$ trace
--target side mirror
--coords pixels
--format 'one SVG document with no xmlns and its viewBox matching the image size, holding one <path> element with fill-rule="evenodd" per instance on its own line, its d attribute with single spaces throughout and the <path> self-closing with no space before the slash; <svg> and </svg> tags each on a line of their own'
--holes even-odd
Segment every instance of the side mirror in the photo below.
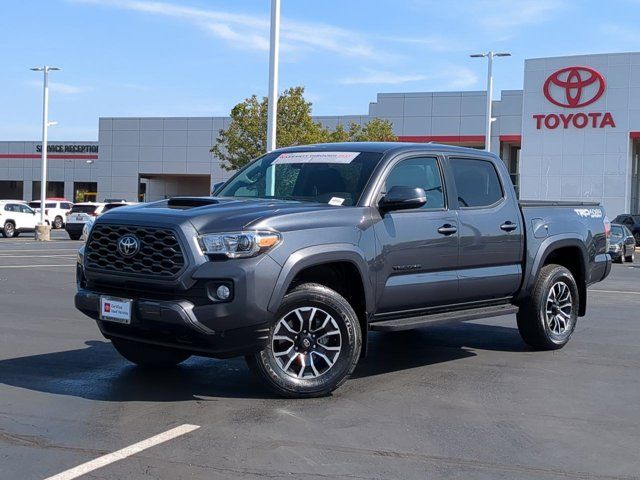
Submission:
<svg viewBox="0 0 640 480">
<path fill-rule="evenodd" d="M 214 184 L 212 190 L 211 195 L 214 196 L 215 196 L 216 192 L 226 183 L 224 182 L 219 182 Z"/>
<path fill-rule="evenodd" d="M 418 187 L 398 186 L 393 186 L 379 202 L 379 207 L 383 210 L 387 211 L 400 210 L 419 208 L 423 206 L 427 203 L 426 194 L 424 189 Z"/>
</svg>

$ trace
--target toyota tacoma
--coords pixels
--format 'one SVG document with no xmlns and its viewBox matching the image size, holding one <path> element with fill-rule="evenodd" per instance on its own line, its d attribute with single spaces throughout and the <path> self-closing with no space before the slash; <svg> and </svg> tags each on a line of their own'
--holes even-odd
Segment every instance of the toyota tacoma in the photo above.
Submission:
<svg viewBox="0 0 640 480">
<path fill-rule="evenodd" d="M 311 397 L 329 394 L 346 380 L 366 351 L 368 332 L 410 330 L 445 321 L 460 321 L 514 314 L 522 340 L 535 349 L 550 350 L 564 347 L 587 308 L 587 286 L 604 279 L 612 268 L 608 250 L 610 224 L 598 203 L 518 201 L 505 165 L 496 155 L 472 149 L 432 144 L 382 143 L 344 143 L 283 148 L 256 159 L 215 190 L 214 197 L 182 197 L 117 209 L 97 218 L 78 257 L 76 307 L 91 318 L 122 356 L 141 367 L 173 367 L 193 355 L 221 358 L 245 356 L 249 366 L 273 391 L 288 397 Z"/>
</svg>

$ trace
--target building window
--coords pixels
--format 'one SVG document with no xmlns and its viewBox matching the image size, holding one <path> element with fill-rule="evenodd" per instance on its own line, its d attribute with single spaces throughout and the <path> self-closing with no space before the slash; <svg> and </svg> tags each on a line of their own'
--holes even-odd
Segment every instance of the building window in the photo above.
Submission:
<svg viewBox="0 0 640 480">
<path fill-rule="evenodd" d="M 47 187 L 46 198 L 64 198 L 64 182 L 56 181 L 51 182 L 47 182 Z M 32 181 L 32 200 L 40 200 L 41 190 L 41 181 Z"/>
<path fill-rule="evenodd" d="M 519 160 L 521 148 L 520 146 L 511 145 L 509 148 L 508 168 L 511 180 L 513 184 L 517 196 L 519 199 Z"/>
<path fill-rule="evenodd" d="M 97 199 L 97 182 L 74 182 L 74 202 L 95 202 Z"/>
<path fill-rule="evenodd" d="M 23 200 L 23 181 L 0 181 L 0 199 Z"/>
</svg>

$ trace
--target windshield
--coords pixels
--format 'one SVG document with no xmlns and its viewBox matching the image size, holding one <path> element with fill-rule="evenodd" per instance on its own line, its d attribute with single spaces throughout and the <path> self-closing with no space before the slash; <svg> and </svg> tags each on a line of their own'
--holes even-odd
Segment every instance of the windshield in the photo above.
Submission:
<svg viewBox="0 0 640 480">
<path fill-rule="evenodd" d="M 374 169 L 382 157 L 381 153 L 365 152 L 303 152 L 267 154 L 253 162 L 243 169 L 222 188 L 217 196 L 226 197 L 277 199 L 325 203 L 336 205 L 353 206 L 357 203 Z"/>
<path fill-rule="evenodd" d="M 611 229 L 611 236 L 614 237 L 623 237 L 624 232 L 622 227 L 620 226 L 612 226 Z"/>
</svg>

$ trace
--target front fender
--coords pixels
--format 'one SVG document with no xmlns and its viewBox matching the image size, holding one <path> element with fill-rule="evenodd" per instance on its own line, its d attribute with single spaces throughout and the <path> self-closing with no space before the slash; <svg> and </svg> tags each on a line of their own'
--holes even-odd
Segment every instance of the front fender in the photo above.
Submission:
<svg viewBox="0 0 640 480">
<path fill-rule="evenodd" d="M 275 284 L 269 304 L 268 310 L 275 313 L 279 308 L 284 297 L 291 283 L 297 274 L 305 268 L 335 262 L 349 262 L 356 266 L 363 282 L 367 312 L 373 311 L 374 294 L 369 269 L 363 253 L 359 248 L 352 244 L 337 243 L 312 246 L 300 249 L 291 254 L 284 264 Z"/>
</svg>

